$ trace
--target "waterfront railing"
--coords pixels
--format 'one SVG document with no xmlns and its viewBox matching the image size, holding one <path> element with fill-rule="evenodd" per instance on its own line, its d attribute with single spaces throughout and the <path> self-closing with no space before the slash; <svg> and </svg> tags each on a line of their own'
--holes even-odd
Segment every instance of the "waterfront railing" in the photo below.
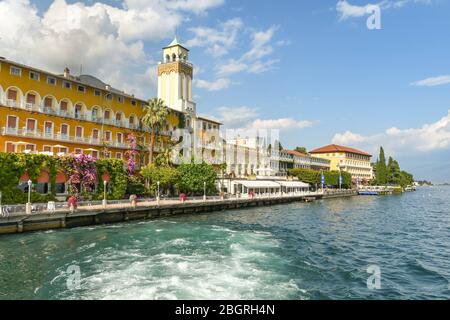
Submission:
<svg viewBox="0 0 450 320">
<path fill-rule="evenodd" d="M 277 193 L 255 194 L 253 197 L 247 194 L 219 196 L 206 196 L 206 203 L 223 202 L 230 202 L 249 199 L 264 199 L 283 198 L 310 197 L 323 195 L 323 191 L 311 192 L 306 192 Z M 97 210 L 131 208 L 133 204 L 128 200 L 108 200 L 105 208 L 102 201 L 97 201 L 82 201 L 77 203 L 77 211 L 84 211 Z M 28 215 L 46 214 L 67 213 L 70 209 L 67 202 L 49 202 L 47 203 L 41 203 L 31 204 L 31 213 Z M 137 207 L 143 207 L 147 206 L 150 207 L 166 205 L 173 205 L 182 203 L 178 197 L 163 197 L 158 200 L 154 198 L 141 198 L 137 199 Z M 17 216 L 23 216 L 26 211 L 26 204 L 19 204 L 17 205 L 3 205 L 0 207 L 1 217 L 6 218 Z M 199 197 L 189 197 L 184 203 L 205 203 L 205 198 L 201 196 Z"/>
</svg>

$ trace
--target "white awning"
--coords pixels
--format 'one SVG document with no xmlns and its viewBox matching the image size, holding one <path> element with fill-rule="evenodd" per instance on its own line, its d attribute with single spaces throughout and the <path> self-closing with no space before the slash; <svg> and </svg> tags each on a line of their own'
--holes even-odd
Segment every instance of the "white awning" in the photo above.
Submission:
<svg viewBox="0 0 450 320">
<path fill-rule="evenodd" d="M 304 183 L 299 181 L 278 181 L 279 184 L 284 187 L 295 188 L 309 188 L 309 184 Z"/>
<path fill-rule="evenodd" d="M 252 180 L 251 181 L 247 180 L 237 180 L 239 181 L 234 181 L 235 184 L 241 184 L 248 188 L 280 188 L 280 185 L 277 183 L 272 181 Z"/>
</svg>

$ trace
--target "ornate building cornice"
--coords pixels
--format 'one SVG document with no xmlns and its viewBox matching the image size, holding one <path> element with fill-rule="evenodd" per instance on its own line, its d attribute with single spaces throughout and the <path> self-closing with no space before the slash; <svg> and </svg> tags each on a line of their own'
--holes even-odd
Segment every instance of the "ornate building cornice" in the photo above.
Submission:
<svg viewBox="0 0 450 320">
<path fill-rule="evenodd" d="M 166 63 L 158 65 L 158 76 L 160 76 L 165 73 L 165 74 L 169 74 L 172 72 L 178 73 L 182 73 L 193 78 L 193 68 L 185 63 L 178 61 L 174 62 Z"/>
</svg>

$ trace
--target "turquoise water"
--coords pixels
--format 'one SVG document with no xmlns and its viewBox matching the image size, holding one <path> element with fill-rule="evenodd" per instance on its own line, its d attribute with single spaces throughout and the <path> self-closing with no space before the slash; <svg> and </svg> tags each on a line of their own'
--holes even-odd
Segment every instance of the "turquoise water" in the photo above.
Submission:
<svg viewBox="0 0 450 320">
<path fill-rule="evenodd" d="M 183 216 L 152 221 L 5 236 L 0 236 L 0 299 L 450 299 L 450 188 L 425 188 L 400 196 L 378 197 L 359 197 L 224 212 Z M 381 271 L 381 290 L 367 289 L 368 265 L 378 265 Z M 81 285 L 75 288 L 67 286 L 69 266 L 79 266 Z"/>
</svg>

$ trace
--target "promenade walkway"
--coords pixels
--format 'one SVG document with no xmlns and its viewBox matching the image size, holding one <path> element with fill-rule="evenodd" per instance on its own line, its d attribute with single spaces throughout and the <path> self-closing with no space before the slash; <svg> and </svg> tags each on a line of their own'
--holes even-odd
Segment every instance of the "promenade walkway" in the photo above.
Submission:
<svg viewBox="0 0 450 320">
<path fill-rule="evenodd" d="M 43 204 L 34 204 L 32 214 L 25 214 L 25 205 L 11 206 L 2 206 L 2 214 L 0 218 L 0 234 L 52 229 L 129 221 L 155 218 L 172 215 L 225 210 L 259 206 L 264 206 L 301 201 L 306 201 L 327 198 L 357 195 L 354 190 L 336 190 L 332 191 L 304 192 L 284 194 L 269 194 L 250 196 L 234 196 L 225 198 L 217 197 L 201 197 L 191 198 L 183 202 L 176 198 L 164 199 L 140 199 L 135 207 L 127 200 L 111 201 L 104 207 L 101 201 L 79 203 L 77 210 L 73 211 L 69 210 L 67 203 Z"/>
</svg>

